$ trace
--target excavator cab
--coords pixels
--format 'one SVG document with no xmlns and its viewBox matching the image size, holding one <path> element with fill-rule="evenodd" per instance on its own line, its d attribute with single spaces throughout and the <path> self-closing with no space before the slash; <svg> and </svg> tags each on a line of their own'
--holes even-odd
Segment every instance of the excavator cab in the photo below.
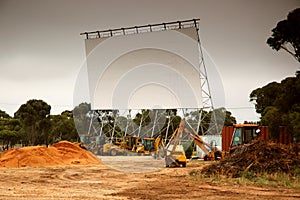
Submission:
<svg viewBox="0 0 300 200">
<path fill-rule="evenodd" d="M 234 130 L 231 142 L 230 149 L 230 153 L 233 153 L 238 146 L 251 143 L 251 141 L 258 139 L 259 134 L 260 132 L 259 125 L 257 124 L 234 124 Z"/>
<path fill-rule="evenodd" d="M 144 149 L 145 151 L 149 151 L 150 152 L 155 150 L 155 145 L 154 147 L 155 143 L 155 139 L 153 138 L 143 138 L 142 140 L 142 144 L 144 147 Z"/>
<path fill-rule="evenodd" d="M 136 136 L 124 136 L 123 141 L 121 144 L 121 147 L 128 150 L 132 150 L 135 147 L 137 147 L 139 142 L 138 143 L 139 138 Z"/>
</svg>

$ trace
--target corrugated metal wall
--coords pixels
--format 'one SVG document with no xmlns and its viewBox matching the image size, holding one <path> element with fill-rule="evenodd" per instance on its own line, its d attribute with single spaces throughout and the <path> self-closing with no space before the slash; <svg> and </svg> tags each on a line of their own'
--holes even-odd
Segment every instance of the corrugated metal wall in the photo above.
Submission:
<svg viewBox="0 0 300 200">
<path fill-rule="evenodd" d="M 280 127 L 280 134 L 279 141 L 277 142 L 284 144 L 291 144 L 293 141 L 293 139 L 291 135 L 287 133 L 289 132 L 288 131 L 287 127 Z"/>
<path fill-rule="evenodd" d="M 261 126 L 259 127 L 261 131 L 259 138 L 261 140 L 263 140 L 268 141 L 270 138 L 269 132 L 269 128 L 266 126 Z"/>
<path fill-rule="evenodd" d="M 229 151 L 230 144 L 231 142 L 234 129 L 234 127 L 232 126 L 224 126 L 222 130 L 222 151 Z"/>
</svg>

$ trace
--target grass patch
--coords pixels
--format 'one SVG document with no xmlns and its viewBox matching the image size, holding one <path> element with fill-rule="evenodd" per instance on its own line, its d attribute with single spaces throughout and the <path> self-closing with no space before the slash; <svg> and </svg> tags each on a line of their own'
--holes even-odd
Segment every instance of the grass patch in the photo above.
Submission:
<svg viewBox="0 0 300 200">
<path fill-rule="evenodd" d="M 284 173 L 276 173 L 272 174 L 262 173 L 257 174 L 257 173 L 247 171 L 247 170 L 242 173 L 240 177 L 236 178 L 229 177 L 222 175 L 214 175 L 208 176 L 202 175 L 200 171 L 194 171 L 190 173 L 190 176 L 199 180 L 200 179 L 210 184 L 215 185 L 231 184 L 244 185 L 253 185 L 257 186 L 274 187 L 283 187 L 296 189 L 300 189 L 300 169 L 296 168 L 294 173 L 292 175 Z"/>
<path fill-rule="evenodd" d="M 284 187 L 300 189 L 300 176 L 291 176 L 287 174 L 283 173 L 277 173 L 273 174 L 258 174 L 255 179 L 251 179 L 252 182 L 257 185 L 260 185 L 265 186 L 263 185 L 278 187 Z"/>
</svg>

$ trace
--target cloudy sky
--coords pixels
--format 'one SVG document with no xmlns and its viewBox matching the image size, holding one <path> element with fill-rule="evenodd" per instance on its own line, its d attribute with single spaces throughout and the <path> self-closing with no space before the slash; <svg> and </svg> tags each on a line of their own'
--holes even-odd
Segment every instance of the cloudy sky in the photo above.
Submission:
<svg viewBox="0 0 300 200">
<path fill-rule="evenodd" d="M 293 76 L 300 65 L 293 58 L 283 51 L 276 52 L 266 45 L 266 40 L 271 34 L 271 30 L 276 26 L 277 22 L 286 18 L 288 12 L 300 6 L 299 0 L 194 0 L 107 0 L 0 0 L 0 109 L 5 111 L 11 115 L 24 103 L 30 99 L 42 99 L 52 106 L 51 114 L 57 114 L 64 110 L 73 108 L 73 92 L 76 79 L 85 56 L 84 38 L 78 34 L 85 31 L 98 30 L 189 19 L 200 18 L 200 29 L 203 46 L 216 65 L 222 80 L 225 92 L 225 105 L 240 122 L 257 120 L 258 116 L 253 108 L 253 104 L 249 103 L 249 95 L 251 91 L 272 81 L 279 81 L 288 76 Z"/>
</svg>

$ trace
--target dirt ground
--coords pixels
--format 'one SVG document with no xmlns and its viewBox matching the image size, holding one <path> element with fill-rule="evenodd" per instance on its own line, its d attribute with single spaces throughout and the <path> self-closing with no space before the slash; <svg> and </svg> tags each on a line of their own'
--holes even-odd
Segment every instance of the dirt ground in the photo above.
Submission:
<svg viewBox="0 0 300 200">
<path fill-rule="evenodd" d="M 300 190 L 281 188 L 272 188 L 249 186 L 243 186 L 231 184 L 221 185 L 215 185 L 209 184 L 201 180 L 197 180 L 188 176 L 190 171 L 203 167 L 203 163 L 193 162 L 188 164 L 187 168 L 164 168 L 154 172 L 146 173 L 126 173 L 114 170 L 104 165 L 76 166 L 46 167 L 4 168 L 0 169 L 0 199 L 34 199 L 38 200 L 47 199 L 135 199 L 229 199 L 233 200 L 238 199 L 300 199 Z"/>
</svg>

